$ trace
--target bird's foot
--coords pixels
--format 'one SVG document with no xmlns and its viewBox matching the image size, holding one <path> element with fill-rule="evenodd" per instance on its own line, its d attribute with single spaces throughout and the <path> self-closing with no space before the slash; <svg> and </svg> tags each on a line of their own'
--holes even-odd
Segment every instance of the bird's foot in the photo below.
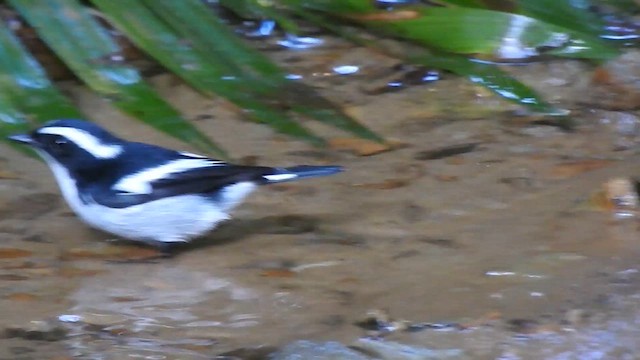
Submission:
<svg viewBox="0 0 640 360">
<path fill-rule="evenodd" d="M 107 259 L 106 262 L 113 264 L 152 264 L 159 263 L 166 258 L 161 255 L 152 256 L 141 258 L 136 258 L 114 259 Z"/>
<path fill-rule="evenodd" d="M 148 246 L 138 244 L 129 246 L 124 246 L 130 250 L 124 251 L 117 256 L 106 260 L 111 263 L 127 264 L 146 263 L 156 263 L 174 257 L 175 253 L 170 243 L 158 243 L 157 242 L 145 244 Z"/>
</svg>

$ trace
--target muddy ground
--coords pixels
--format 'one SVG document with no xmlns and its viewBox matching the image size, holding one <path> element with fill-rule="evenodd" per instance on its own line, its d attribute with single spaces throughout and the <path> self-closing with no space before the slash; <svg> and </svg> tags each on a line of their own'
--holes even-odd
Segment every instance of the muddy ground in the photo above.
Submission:
<svg viewBox="0 0 640 360">
<path fill-rule="evenodd" d="M 206 133 L 223 145 L 236 160 L 270 165 L 339 164 L 348 170 L 339 176 L 263 188 L 236 211 L 235 218 L 218 231 L 182 249 L 176 257 L 153 263 L 118 263 L 110 260 L 144 256 L 153 251 L 113 240 L 112 236 L 87 228 L 67 209 L 46 166 L 3 145 L 0 149 L 0 327 L 6 331 L 0 342 L 0 359 L 204 359 L 239 348 L 284 346 L 297 340 L 336 341 L 348 345 L 370 333 L 356 325 L 371 309 L 386 312 L 392 319 L 453 325 L 440 330 L 394 331 L 385 340 L 424 348 L 460 349 L 465 357 L 476 359 L 625 359 L 637 358 L 640 314 L 638 309 L 640 241 L 636 216 L 619 217 L 592 199 L 607 180 L 614 178 L 639 176 L 640 167 L 637 143 L 640 127 L 637 112 L 604 110 L 590 102 L 593 68 L 581 62 L 557 61 L 509 69 L 560 107 L 571 109 L 578 126 L 570 132 L 543 122 L 454 75 L 444 74 L 438 82 L 378 94 L 388 80 L 379 74 L 393 67 L 394 61 L 361 49 L 336 46 L 298 53 L 277 52 L 272 55 L 343 107 L 346 111 L 397 144 L 394 150 L 364 157 L 342 148 L 320 150 L 276 134 L 266 127 L 243 121 L 235 110 L 220 99 L 205 99 L 169 75 L 154 76 L 152 83 Z M 90 117 L 122 137 L 188 150 L 194 150 L 131 120 L 77 84 L 67 83 L 63 86 Z M 438 158 L 428 151 L 465 144 L 469 152 Z M 338 65 L 359 65 L 359 73 L 338 77 L 331 69 Z M 349 136 L 310 122 L 308 126 L 333 139 Z M 381 358 L 409 359 L 401 351 Z"/>
</svg>

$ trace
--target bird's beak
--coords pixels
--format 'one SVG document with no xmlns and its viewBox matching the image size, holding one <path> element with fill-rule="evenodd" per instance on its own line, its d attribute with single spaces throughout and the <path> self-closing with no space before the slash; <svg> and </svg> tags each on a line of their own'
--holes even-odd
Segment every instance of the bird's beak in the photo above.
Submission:
<svg viewBox="0 0 640 360">
<path fill-rule="evenodd" d="M 30 145 L 34 145 L 35 143 L 34 139 L 29 135 L 27 134 L 19 134 L 17 135 L 13 135 L 8 137 L 8 139 L 19 143 Z"/>
</svg>

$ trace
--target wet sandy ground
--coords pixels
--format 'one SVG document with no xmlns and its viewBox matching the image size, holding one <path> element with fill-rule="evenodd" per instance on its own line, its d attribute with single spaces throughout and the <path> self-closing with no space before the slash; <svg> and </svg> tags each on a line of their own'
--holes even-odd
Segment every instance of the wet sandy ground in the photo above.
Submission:
<svg viewBox="0 0 640 360">
<path fill-rule="evenodd" d="M 640 248 L 637 219 L 616 219 L 587 200 L 611 177 L 638 176 L 640 166 L 636 143 L 638 120 L 633 113 L 578 109 L 575 103 L 586 68 L 581 63 L 559 62 L 514 69 L 551 99 L 575 110 L 578 130 L 569 133 L 555 127 L 531 124 L 530 118 L 513 116 L 513 107 L 460 79 L 448 76 L 436 83 L 373 96 L 365 93 L 375 82 L 367 71 L 383 68 L 391 62 L 358 49 L 337 49 L 303 55 L 274 54 L 345 107 L 348 112 L 401 146 L 394 150 L 367 157 L 336 149 L 318 150 L 276 134 L 265 127 L 241 121 L 233 109 L 219 100 L 204 99 L 166 74 L 153 79 L 155 86 L 201 128 L 224 146 L 236 159 L 272 165 L 339 164 L 349 169 L 339 176 L 263 188 L 237 210 L 235 219 L 216 232 L 183 249 L 177 257 L 156 263 L 122 264 L 108 261 L 149 253 L 83 226 L 66 207 L 46 166 L 5 146 L 0 149 L 0 325 L 8 333 L 0 342 L 0 359 L 125 359 L 201 359 L 242 347 L 281 346 L 299 339 L 339 341 L 348 345 L 367 332 L 354 324 L 372 309 L 383 309 L 397 319 L 420 322 L 467 324 L 470 329 L 392 333 L 388 339 L 418 346 L 463 349 L 470 358 L 536 359 L 541 358 L 624 358 L 638 352 L 638 309 L 634 301 L 640 288 L 637 264 Z M 182 149 L 186 146 L 126 119 L 103 100 L 70 83 L 67 88 L 77 102 L 97 122 L 125 137 Z M 426 150 L 477 142 L 471 153 L 424 161 Z M 347 77 L 325 76 L 334 64 L 363 64 L 361 75 Z M 309 122 L 309 126 L 332 138 L 346 136 Z M 42 334 L 24 329 L 46 327 Z M 49 341 L 23 339 L 30 337 L 49 337 Z"/>
</svg>

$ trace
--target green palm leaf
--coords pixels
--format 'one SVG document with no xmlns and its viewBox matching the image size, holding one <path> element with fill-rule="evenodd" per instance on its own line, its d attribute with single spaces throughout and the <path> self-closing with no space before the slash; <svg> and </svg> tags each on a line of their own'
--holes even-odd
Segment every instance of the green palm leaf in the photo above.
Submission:
<svg viewBox="0 0 640 360">
<path fill-rule="evenodd" d="M 369 46 L 410 62 L 446 69 L 463 76 L 505 98 L 539 112 L 555 115 L 566 113 L 549 105 L 536 93 L 489 62 L 477 62 L 471 58 L 491 59 L 509 56 L 526 60 L 530 56 L 563 56 L 603 62 L 617 55 L 619 50 L 600 38 L 605 21 L 590 10 L 591 1 L 551 0 L 507 0 L 503 1 L 471 0 L 436 0 L 390 10 L 377 8 L 371 0 L 220 0 L 220 4 L 245 17 L 276 20 L 286 32 L 297 32 L 300 18 L 314 23 L 359 44 Z M 89 0 L 97 9 L 138 47 L 205 96 L 221 96 L 244 110 L 247 117 L 282 133 L 318 145 L 324 145 L 324 140 L 299 123 L 296 118 L 302 116 L 330 125 L 364 138 L 381 141 L 381 137 L 345 114 L 338 105 L 331 103 L 309 85 L 287 79 L 286 72 L 240 38 L 200 0 Z M 119 47 L 109 34 L 109 30 L 91 15 L 87 6 L 77 0 L 8 0 L 9 4 L 33 27 L 41 38 L 80 79 L 127 114 L 157 129 L 206 151 L 223 154 L 223 150 L 186 120 L 144 81 L 136 68 L 124 61 Z M 27 129 L 31 123 L 65 117 L 84 117 L 49 81 L 43 70 L 9 28 L 0 28 L 0 135 Z M 617 6 L 636 9 L 630 1 L 602 1 Z M 389 47 L 382 37 L 394 37 L 394 45 Z M 379 39 L 363 34 L 375 34 Z"/>
</svg>

